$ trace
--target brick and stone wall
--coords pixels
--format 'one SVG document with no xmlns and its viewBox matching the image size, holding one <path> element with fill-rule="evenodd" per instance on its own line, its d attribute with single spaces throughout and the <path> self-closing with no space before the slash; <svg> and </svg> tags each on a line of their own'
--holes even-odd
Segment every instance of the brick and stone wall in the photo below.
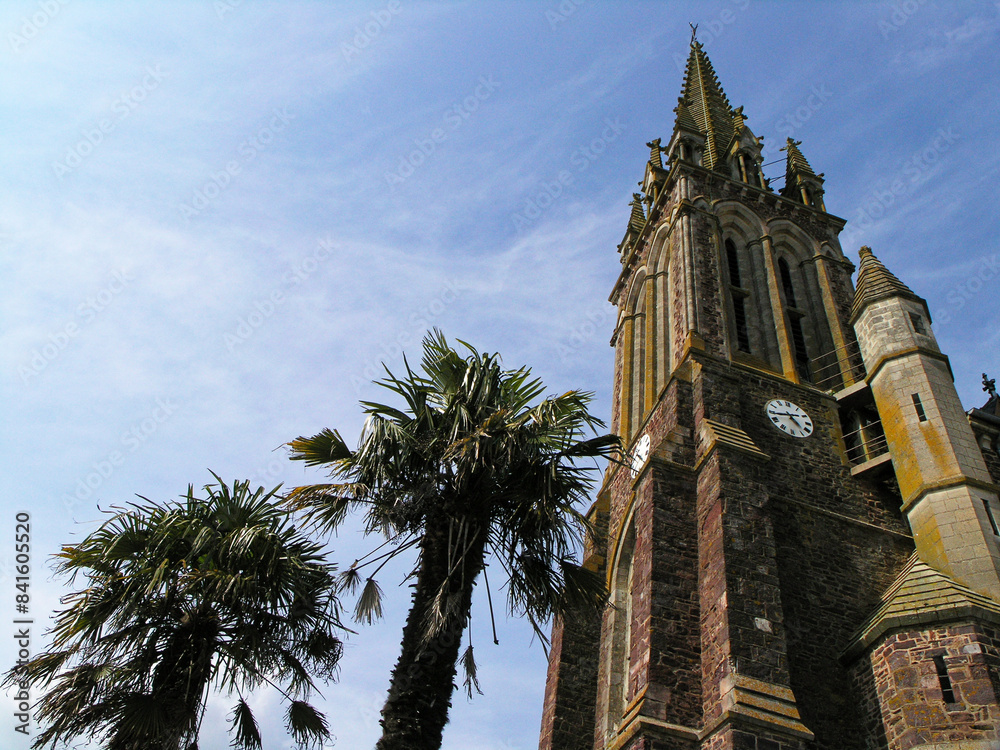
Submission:
<svg viewBox="0 0 1000 750">
<path fill-rule="evenodd" d="M 864 674 L 870 674 L 880 708 L 885 744 L 877 745 L 892 750 L 904 750 L 923 745 L 938 745 L 1000 740 L 1000 709 L 997 689 L 1000 664 L 1000 635 L 994 628 L 975 623 L 956 623 L 915 631 L 894 633 L 873 649 L 856 668 L 856 682 L 865 683 Z M 952 695 L 944 696 L 934 657 L 940 657 L 945 665 Z"/>
</svg>

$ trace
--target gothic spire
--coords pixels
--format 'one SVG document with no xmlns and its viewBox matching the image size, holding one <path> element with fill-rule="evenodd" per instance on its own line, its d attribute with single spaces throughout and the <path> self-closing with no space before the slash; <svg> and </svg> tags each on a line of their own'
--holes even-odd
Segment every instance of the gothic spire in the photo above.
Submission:
<svg viewBox="0 0 1000 750">
<path fill-rule="evenodd" d="M 633 193 L 633 199 L 629 204 L 632 208 L 629 224 L 629 229 L 637 233 L 641 231 L 645 223 L 646 219 L 644 212 L 641 195 L 637 193 Z"/>
<path fill-rule="evenodd" d="M 801 141 L 795 141 L 790 136 L 787 140 L 786 146 L 781 149 L 787 152 L 786 169 L 786 175 L 799 174 L 811 176 L 816 176 L 813 170 L 799 148 Z"/>
<path fill-rule="evenodd" d="M 892 297 L 902 297 L 918 301 L 926 307 L 926 302 L 888 270 L 866 245 L 860 249 L 860 260 L 855 295 L 851 312 L 851 322 L 856 321 L 866 306 L 877 301 Z"/>
<path fill-rule="evenodd" d="M 705 138 L 702 165 L 713 170 L 722 162 L 726 152 L 736 134 L 734 112 L 722 89 L 712 66 L 700 42 L 692 35 L 689 59 L 686 66 L 682 93 L 677 109 L 677 126 L 689 130 L 693 124 Z"/>
<path fill-rule="evenodd" d="M 800 150 L 801 141 L 796 141 L 789 137 L 785 146 L 780 149 L 787 152 L 786 165 L 786 173 L 784 185 L 780 192 L 783 197 L 824 210 L 823 195 L 823 174 L 816 174 Z"/>
<path fill-rule="evenodd" d="M 661 169 L 663 167 L 661 154 L 662 150 L 661 143 L 661 139 L 658 138 L 646 144 L 650 149 L 650 155 L 649 164 L 656 168 Z"/>
</svg>

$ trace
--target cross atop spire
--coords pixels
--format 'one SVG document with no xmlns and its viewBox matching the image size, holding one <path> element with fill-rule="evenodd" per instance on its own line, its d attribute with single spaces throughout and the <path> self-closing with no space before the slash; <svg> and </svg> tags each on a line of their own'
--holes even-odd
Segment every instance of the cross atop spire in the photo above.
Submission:
<svg viewBox="0 0 1000 750">
<path fill-rule="evenodd" d="M 678 125 L 689 127 L 692 123 L 705 138 L 705 145 L 702 159 L 703 167 L 715 169 L 721 162 L 736 133 L 733 110 L 721 87 L 710 61 L 695 36 L 696 27 L 692 24 L 692 35 L 689 59 L 686 66 L 682 94 L 677 109 Z"/>
</svg>

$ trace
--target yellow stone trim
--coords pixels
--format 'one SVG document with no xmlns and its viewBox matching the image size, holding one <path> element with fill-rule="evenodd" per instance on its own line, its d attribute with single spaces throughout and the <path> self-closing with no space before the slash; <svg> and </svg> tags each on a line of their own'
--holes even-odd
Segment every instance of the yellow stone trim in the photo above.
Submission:
<svg viewBox="0 0 1000 750">
<path fill-rule="evenodd" d="M 705 418 L 702 423 L 702 428 L 708 438 L 710 450 L 717 442 L 769 461 L 769 455 L 760 450 L 746 432 L 741 429 L 713 420 Z"/>
<path fill-rule="evenodd" d="M 777 336 L 777 341 L 781 359 L 781 365 L 784 377 L 797 384 L 799 379 L 791 349 L 791 342 L 787 327 L 784 308 L 781 297 L 778 275 L 773 250 L 773 243 L 770 236 L 766 235 L 759 239 L 762 246 L 762 253 L 765 263 L 770 305 Z"/>
<path fill-rule="evenodd" d="M 697 729 L 667 722 L 641 715 L 637 715 L 627 724 L 619 729 L 618 733 L 612 741 L 606 745 L 606 750 L 619 750 L 632 740 L 637 735 L 641 733 L 658 735 L 661 739 L 678 738 L 694 742 L 701 740 L 701 734 Z"/>
<path fill-rule="evenodd" d="M 850 364 L 849 354 L 847 350 L 847 339 L 838 314 L 827 267 L 827 262 L 832 260 L 821 253 L 812 258 L 816 265 L 821 294 L 827 318 L 828 326 L 832 336 L 840 372 L 844 383 L 848 385 L 852 384 L 855 380 Z"/>
<path fill-rule="evenodd" d="M 656 327 L 657 319 L 655 280 L 659 274 L 648 275 L 644 277 L 645 293 L 645 321 L 645 357 L 642 412 L 644 416 L 653 406 L 655 399 L 655 385 L 659 347 Z"/>
</svg>

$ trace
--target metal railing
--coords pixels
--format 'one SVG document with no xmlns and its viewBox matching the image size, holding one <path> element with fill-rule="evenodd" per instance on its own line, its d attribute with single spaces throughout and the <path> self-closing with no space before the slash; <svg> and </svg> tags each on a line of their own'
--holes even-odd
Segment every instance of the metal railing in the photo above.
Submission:
<svg viewBox="0 0 1000 750">
<path fill-rule="evenodd" d="M 848 460 L 851 466 L 856 466 L 888 453 L 887 439 L 882 430 L 880 420 L 874 420 L 866 423 L 853 432 L 843 434 Z"/>
<path fill-rule="evenodd" d="M 861 356 L 859 344 L 855 341 L 850 341 L 845 344 L 811 359 L 810 366 L 814 376 L 813 383 L 818 388 L 832 392 L 860 380 L 864 377 L 864 366 Z M 844 375 L 841 371 L 841 352 L 844 352 L 849 366 L 851 383 L 844 383 Z M 832 357 L 832 361 L 822 366 L 818 366 L 820 362 Z"/>
</svg>

